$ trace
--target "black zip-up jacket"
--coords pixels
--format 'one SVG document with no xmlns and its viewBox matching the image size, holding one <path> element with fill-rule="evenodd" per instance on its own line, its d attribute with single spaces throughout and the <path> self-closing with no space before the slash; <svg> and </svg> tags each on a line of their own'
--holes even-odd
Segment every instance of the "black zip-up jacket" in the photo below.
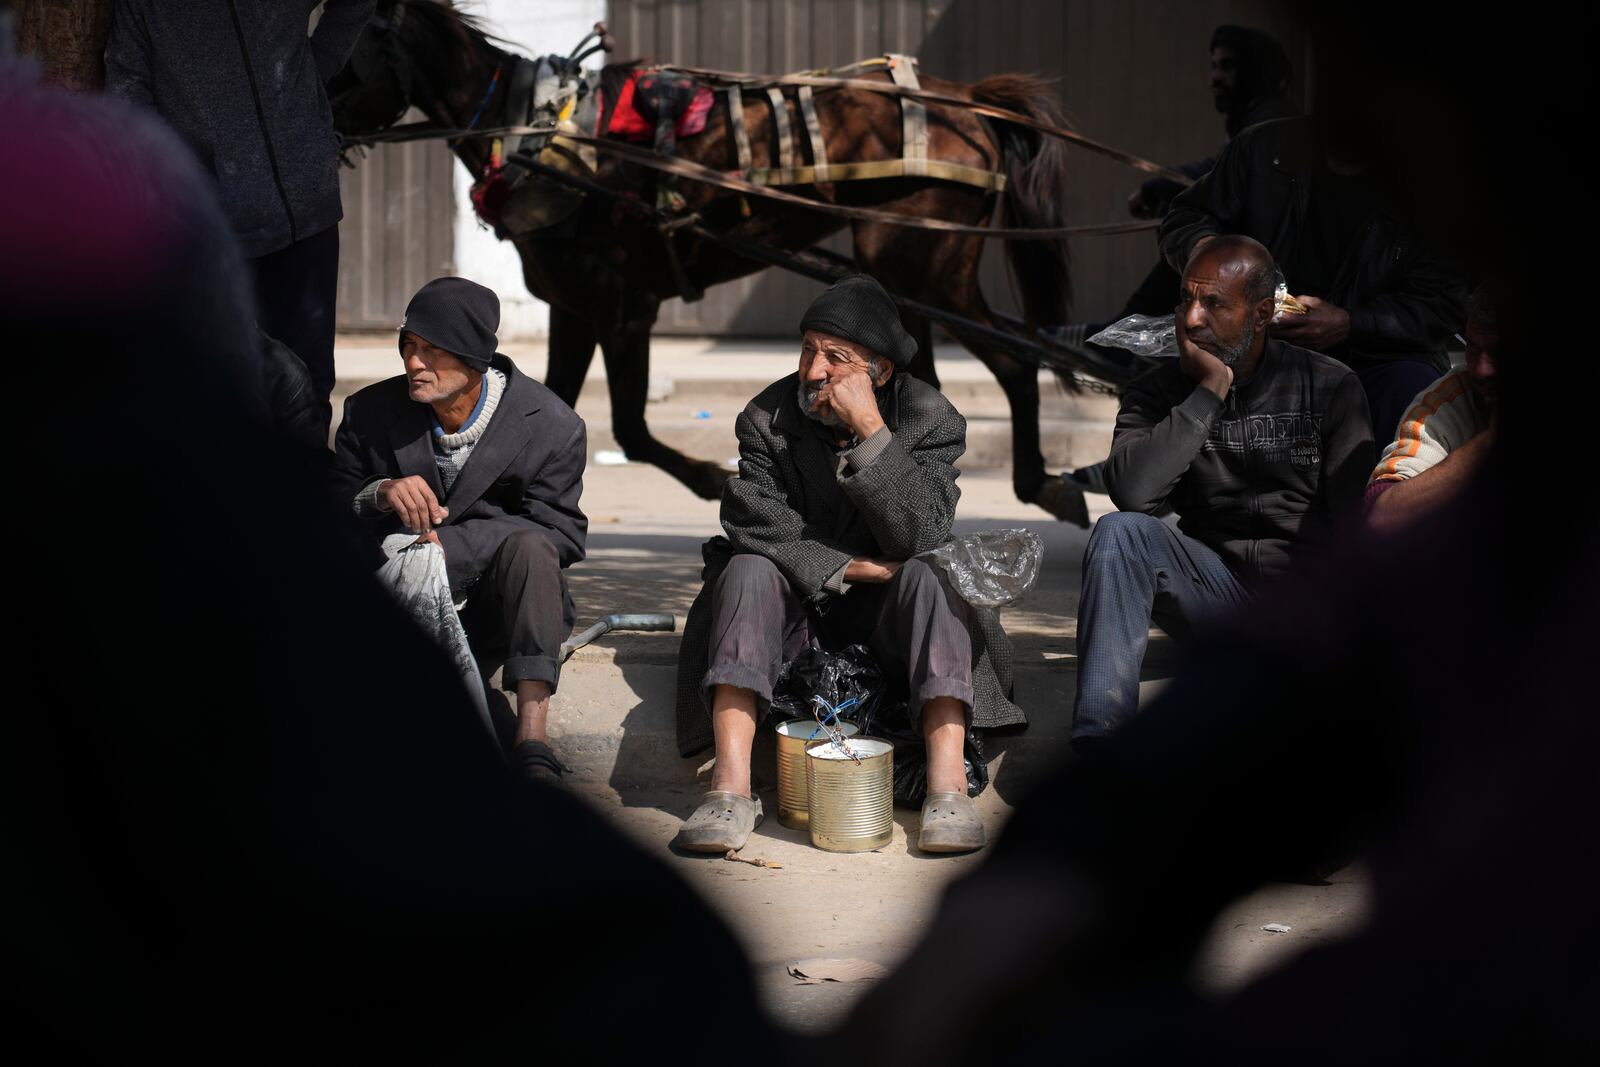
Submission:
<svg viewBox="0 0 1600 1067">
<path fill-rule="evenodd" d="M 1302 253 L 1312 181 L 1321 162 L 1310 118 L 1289 118 L 1253 125 L 1227 144 L 1212 171 L 1176 197 L 1159 230 L 1160 247 L 1168 263 L 1181 274 L 1197 241 L 1205 236 L 1239 232 L 1266 244 L 1293 287 L 1298 254 Z M 1339 268 L 1330 291 L 1310 294 L 1324 297 L 1349 312 L 1351 329 L 1347 341 L 1328 353 L 1348 364 L 1359 365 L 1368 360 L 1405 358 L 1431 361 L 1441 373 L 1448 368 L 1447 342 L 1465 321 L 1466 277 L 1454 264 L 1429 252 L 1393 213 L 1380 209 L 1367 223 L 1365 231 Z"/>
<path fill-rule="evenodd" d="M 1375 459 L 1373 433 L 1364 392 L 1356 375 L 1331 357 L 1268 339 L 1256 374 L 1230 389 L 1224 400 L 1186 376 L 1175 358 L 1132 382 L 1123 395 L 1105 474 L 1108 490 L 1118 509 L 1152 514 L 1169 502 L 1179 516 L 1179 529 L 1217 551 L 1234 571 L 1246 577 L 1282 573 L 1299 545 L 1316 540 L 1339 514 L 1358 505 Z"/>
<path fill-rule="evenodd" d="M 307 37 L 309 18 L 317 0 L 118 0 L 105 52 L 107 92 L 153 108 L 187 141 L 216 180 L 222 205 L 246 258 L 263 256 L 336 225 L 341 217 L 336 136 L 324 84 L 342 67 L 373 10 L 373 0 L 328 0 L 313 36 Z"/>
</svg>

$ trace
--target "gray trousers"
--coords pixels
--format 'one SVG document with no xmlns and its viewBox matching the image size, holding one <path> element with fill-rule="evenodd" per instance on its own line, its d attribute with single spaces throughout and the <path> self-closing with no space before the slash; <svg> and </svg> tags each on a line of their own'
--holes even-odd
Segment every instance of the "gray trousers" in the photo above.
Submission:
<svg viewBox="0 0 1600 1067">
<path fill-rule="evenodd" d="M 1198 622 L 1241 603 L 1245 590 L 1217 552 L 1154 517 L 1134 512 L 1113 512 L 1097 520 L 1083 559 L 1083 576 L 1077 626 L 1078 672 L 1072 736 L 1074 740 L 1103 736 L 1134 716 L 1138 707 L 1140 671 L 1152 621 L 1178 640 L 1186 640 Z"/>
<path fill-rule="evenodd" d="M 501 668 L 503 689 L 514 693 L 519 680 L 545 681 L 554 693 L 560 674 L 560 645 L 572 629 L 575 615 L 557 550 L 546 535 L 534 529 L 512 533 L 498 550 L 489 567 L 472 590 L 460 617 L 485 680 Z"/>
<path fill-rule="evenodd" d="M 970 722 L 972 704 L 972 611 L 935 568 L 916 558 L 905 563 L 889 584 L 854 583 L 846 595 L 833 598 L 821 614 L 809 613 L 776 565 L 762 555 L 735 554 L 713 590 L 711 638 L 702 695 L 709 710 L 713 686 L 726 684 L 756 692 L 758 720 L 766 717 L 782 665 L 815 639 L 832 651 L 857 642 L 868 646 L 889 683 L 891 694 L 907 696 L 912 723 L 919 727 L 923 704 L 938 697 L 951 697 L 964 704 Z"/>
</svg>

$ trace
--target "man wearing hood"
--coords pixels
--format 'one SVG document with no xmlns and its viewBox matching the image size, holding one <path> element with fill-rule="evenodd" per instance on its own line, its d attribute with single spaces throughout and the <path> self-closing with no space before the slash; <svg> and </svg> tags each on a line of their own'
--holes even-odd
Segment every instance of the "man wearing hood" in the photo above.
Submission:
<svg viewBox="0 0 1600 1067">
<path fill-rule="evenodd" d="M 1225 116 L 1226 140 L 1257 123 L 1292 116 L 1298 112 L 1289 98 L 1292 86 L 1293 68 L 1282 45 L 1271 35 L 1259 29 L 1226 24 L 1217 27 L 1210 41 L 1210 89 L 1217 112 Z M 1154 177 L 1144 182 L 1129 199 L 1129 212 L 1139 218 L 1160 218 L 1184 186 L 1168 178 Z M 1198 180 L 1216 165 L 1216 154 L 1194 162 L 1175 165 L 1172 169 Z M 1165 314 L 1172 302 L 1166 299 L 1157 310 L 1142 313 Z M 1175 273 L 1171 280 L 1173 289 L 1176 285 Z"/>
<path fill-rule="evenodd" d="M 756 729 L 768 712 L 782 665 L 814 641 L 831 651 L 856 643 L 866 644 L 882 669 L 891 695 L 908 697 L 908 712 L 927 746 L 927 797 L 923 807 L 918 847 L 927 852 L 962 852 L 984 847 L 984 829 L 968 791 L 964 755 L 967 729 L 1023 725 L 1024 717 L 1010 701 L 1009 647 L 993 613 L 967 605 L 937 570 L 916 556 L 948 541 L 958 498 L 956 461 L 965 449 L 965 420 L 937 390 L 903 373 L 917 351 L 889 294 L 871 277 L 854 274 L 831 287 L 804 313 L 799 370 L 763 390 L 737 418 L 741 469 L 725 488 L 720 518 L 727 536 L 706 544 L 705 584 L 685 624 L 679 659 L 678 737 L 681 754 L 690 756 L 714 741 L 716 756 L 711 788 L 673 842 L 688 851 L 721 853 L 742 847 L 764 813 L 751 788 L 750 755 Z"/>
</svg>

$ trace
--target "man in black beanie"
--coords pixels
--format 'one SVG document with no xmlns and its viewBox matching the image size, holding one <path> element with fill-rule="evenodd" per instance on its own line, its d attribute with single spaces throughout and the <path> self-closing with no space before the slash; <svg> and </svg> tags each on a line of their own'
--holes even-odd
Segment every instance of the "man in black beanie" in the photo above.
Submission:
<svg viewBox="0 0 1600 1067">
<path fill-rule="evenodd" d="M 713 785 L 673 842 L 689 852 L 721 852 L 742 847 L 764 813 L 751 789 L 750 754 L 757 725 L 768 713 L 781 666 L 813 641 L 834 652 L 855 642 L 867 645 L 883 670 L 891 699 L 904 698 L 927 747 L 927 794 L 918 845 L 928 852 L 962 852 L 984 847 L 984 829 L 969 794 L 964 755 L 969 728 L 1021 725 L 1025 720 L 1010 699 L 1009 647 L 993 613 L 966 605 L 936 569 L 916 557 L 948 540 L 959 493 L 955 462 L 965 449 L 965 420 L 937 390 L 900 372 L 917 352 L 888 293 L 872 278 L 856 274 L 837 283 L 814 302 L 803 317 L 799 370 L 762 391 L 737 418 L 741 472 L 724 490 L 721 519 L 726 535 L 706 543 L 705 584 L 686 621 L 679 659 L 678 741 L 685 757 L 715 743 Z"/>
<path fill-rule="evenodd" d="M 550 748 L 546 728 L 549 698 L 559 682 L 560 644 L 570 632 L 576 615 L 563 570 L 584 557 L 587 521 L 579 505 L 586 459 L 586 425 L 566 404 L 496 351 L 500 304 L 493 291 L 465 279 L 446 277 L 425 284 L 409 303 L 397 340 L 406 374 L 367 387 L 348 398 L 335 442 L 334 487 L 379 538 L 401 533 L 438 546 L 444 555 L 450 591 L 484 679 L 501 668 L 503 689 L 516 695 L 518 722 L 515 762 L 528 775 L 557 780 L 566 769 Z"/>
</svg>

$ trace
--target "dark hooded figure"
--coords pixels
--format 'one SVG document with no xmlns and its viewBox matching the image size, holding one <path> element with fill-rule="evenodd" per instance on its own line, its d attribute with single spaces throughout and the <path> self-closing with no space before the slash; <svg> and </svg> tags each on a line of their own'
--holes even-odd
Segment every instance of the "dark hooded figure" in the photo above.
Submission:
<svg viewBox="0 0 1600 1067">
<path fill-rule="evenodd" d="M 1294 110 L 1287 99 L 1290 93 L 1293 68 L 1281 44 L 1268 33 L 1254 28 L 1225 24 L 1216 28 L 1210 41 L 1212 66 L 1211 87 L 1217 111 L 1226 116 L 1225 129 L 1229 138 L 1255 123 L 1292 114 Z"/>
<path fill-rule="evenodd" d="M 1226 138 L 1231 139 L 1250 125 L 1299 113 L 1290 98 L 1294 68 L 1281 44 L 1270 34 L 1255 28 L 1225 24 L 1217 27 L 1210 41 L 1210 88 L 1217 112 L 1224 115 Z M 1168 178 L 1155 177 L 1144 182 L 1129 200 L 1130 213 L 1141 218 L 1163 217 L 1170 202 L 1184 187 Z M 1177 273 L 1168 271 L 1167 286 L 1158 297 L 1149 280 L 1136 293 L 1124 313 L 1167 314 L 1175 300 Z M 1173 165 L 1173 169 L 1196 180 L 1216 166 L 1216 154 L 1193 162 Z"/>
</svg>

